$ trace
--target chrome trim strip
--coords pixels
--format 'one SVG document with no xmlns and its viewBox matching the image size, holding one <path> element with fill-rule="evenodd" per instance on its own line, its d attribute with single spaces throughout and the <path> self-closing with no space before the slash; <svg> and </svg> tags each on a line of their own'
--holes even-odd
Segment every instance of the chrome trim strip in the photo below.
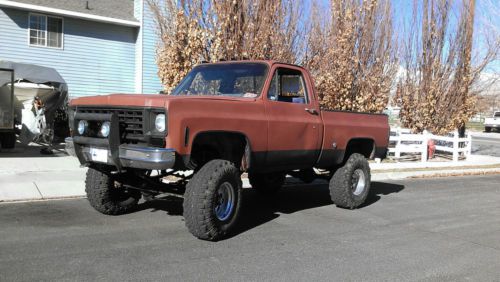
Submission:
<svg viewBox="0 0 500 282">
<path fill-rule="evenodd" d="M 144 169 L 157 170 L 172 168 L 175 163 L 175 149 L 163 148 L 145 147 L 134 145 L 123 144 L 119 146 L 119 159 L 124 167 L 128 167 Z M 73 138 L 69 137 L 65 139 L 66 144 L 65 148 L 69 155 L 76 156 Z M 87 163 L 91 162 L 90 153 L 90 146 L 85 145 L 80 147 L 81 148 L 83 157 Z M 107 164 L 114 165 L 111 155 L 108 149 L 108 157 Z"/>
</svg>

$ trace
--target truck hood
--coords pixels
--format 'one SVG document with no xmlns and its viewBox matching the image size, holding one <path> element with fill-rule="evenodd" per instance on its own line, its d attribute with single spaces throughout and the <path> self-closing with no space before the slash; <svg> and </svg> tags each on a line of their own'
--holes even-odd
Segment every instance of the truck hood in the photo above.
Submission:
<svg viewBox="0 0 500 282">
<path fill-rule="evenodd" d="M 165 103 L 165 96 L 156 94 L 109 94 L 111 95 L 106 95 L 83 97 L 72 99 L 70 102 L 70 106 L 99 106 L 128 107 L 126 106 L 135 107 L 164 107 Z"/>
<path fill-rule="evenodd" d="M 255 101 L 255 98 L 228 97 L 224 96 L 175 96 L 156 94 L 112 94 L 108 95 L 94 96 L 77 98 L 70 100 L 70 106 L 106 106 L 121 107 L 125 106 L 136 107 L 154 107 L 158 108 L 167 107 L 170 101 L 187 100 L 202 100 L 208 102 L 211 100 L 240 101 Z"/>
</svg>

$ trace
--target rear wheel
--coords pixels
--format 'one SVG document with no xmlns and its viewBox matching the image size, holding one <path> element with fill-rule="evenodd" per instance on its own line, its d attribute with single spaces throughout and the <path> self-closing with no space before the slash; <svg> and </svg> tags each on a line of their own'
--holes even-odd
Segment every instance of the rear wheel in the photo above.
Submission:
<svg viewBox="0 0 500 282">
<path fill-rule="evenodd" d="M 286 178 L 286 173 L 249 173 L 249 181 L 253 189 L 254 189 L 259 193 L 266 195 L 271 195 L 275 194 L 280 190 L 284 183 Z"/>
<path fill-rule="evenodd" d="M 133 211 L 137 206 L 138 202 L 142 196 L 139 190 L 127 189 L 121 184 L 117 182 L 109 172 L 100 170 L 90 167 L 87 172 L 86 179 L 86 192 L 88 200 L 91 206 L 98 211 L 104 214 L 111 215 L 117 215 L 127 213 Z"/>
<path fill-rule="evenodd" d="M 493 128 L 489 127 L 485 127 L 485 132 L 491 132 L 491 129 Z"/>
<path fill-rule="evenodd" d="M 188 229 L 195 237 L 205 240 L 215 241 L 223 238 L 232 231 L 236 223 L 241 205 L 242 183 L 239 169 L 231 162 L 224 160 L 212 160 L 204 165 L 193 177 L 186 186 L 183 205 L 185 222 Z"/>
<path fill-rule="evenodd" d="M 334 173 L 329 185 L 331 198 L 335 205 L 340 207 L 353 209 L 364 203 L 368 195 L 370 187 L 371 178 L 369 164 L 363 155 L 354 152 L 349 158 L 345 165 Z"/>
<path fill-rule="evenodd" d="M 5 149 L 11 149 L 15 147 L 16 139 L 16 134 L 13 132 L 8 132 L 0 135 L 1 137 L 0 136 L 1 147 Z"/>
</svg>

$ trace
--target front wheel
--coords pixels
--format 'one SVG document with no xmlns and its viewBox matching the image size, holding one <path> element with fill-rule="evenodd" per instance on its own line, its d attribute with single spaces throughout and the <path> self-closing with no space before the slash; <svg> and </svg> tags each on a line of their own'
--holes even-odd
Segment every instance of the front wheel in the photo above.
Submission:
<svg viewBox="0 0 500 282">
<path fill-rule="evenodd" d="M 91 167 L 87 170 L 86 181 L 86 192 L 88 200 L 91 206 L 98 211 L 104 214 L 111 215 L 115 215 L 124 214 L 133 211 L 136 207 L 141 196 L 139 191 L 131 189 L 126 189 L 122 184 L 117 182 L 109 172 L 105 171 L 101 171 Z"/>
<path fill-rule="evenodd" d="M 485 132 L 491 132 L 491 129 L 493 128 L 489 127 L 485 127 Z"/>
<path fill-rule="evenodd" d="M 355 153 L 350 156 L 345 165 L 336 171 L 330 181 L 329 186 L 332 201 L 339 207 L 354 209 L 363 204 L 368 196 L 371 182 L 370 168 L 366 159 L 362 154 Z"/>
<path fill-rule="evenodd" d="M 223 238 L 232 231 L 236 223 L 241 205 L 242 187 L 242 183 L 239 169 L 231 162 L 224 160 L 212 160 L 204 165 L 193 177 L 187 185 L 183 204 L 185 223 L 188 229 L 195 237 L 205 240 L 215 241 Z"/>
</svg>

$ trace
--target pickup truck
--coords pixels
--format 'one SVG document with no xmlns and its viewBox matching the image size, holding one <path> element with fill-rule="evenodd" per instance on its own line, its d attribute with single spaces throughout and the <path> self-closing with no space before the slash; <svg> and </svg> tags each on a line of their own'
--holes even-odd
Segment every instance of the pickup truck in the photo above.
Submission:
<svg viewBox="0 0 500 282">
<path fill-rule="evenodd" d="M 332 202 L 339 207 L 353 209 L 363 204 L 370 190 L 370 171 L 367 158 L 385 158 L 389 139 L 388 119 L 387 115 L 326 110 L 322 109 L 309 72 L 302 67 L 271 61 L 250 61 L 246 60 L 199 64 L 190 72 L 169 95 L 121 94 L 77 98 L 70 102 L 72 134 L 66 141 L 67 150 L 73 153 L 88 170 L 86 178 L 86 193 L 91 206 L 101 213 L 115 215 L 133 211 L 141 198 L 148 200 L 165 193 L 183 196 L 183 213 L 188 230 L 198 238 L 206 240 L 220 240 L 232 232 L 237 221 L 242 201 L 242 174 L 247 173 L 252 189 L 264 196 L 273 196 L 284 184 L 286 175 L 291 175 L 308 183 L 318 178 L 328 178 Z"/>
<path fill-rule="evenodd" d="M 495 113 L 494 111 L 493 117 L 489 118 L 486 118 L 484 122 L 485 130 L 485 132 L 491 132 L 491 131 L 493 128 L 500 129 L 500 111 L 496 111 Z"/>
</svg>

